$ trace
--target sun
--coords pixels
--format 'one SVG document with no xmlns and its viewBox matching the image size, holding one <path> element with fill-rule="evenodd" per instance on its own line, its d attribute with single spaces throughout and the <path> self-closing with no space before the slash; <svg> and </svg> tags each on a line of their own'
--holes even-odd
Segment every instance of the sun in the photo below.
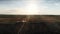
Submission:
<svg viewBox="0 0 60 34">
<path fill-rule="evenodd" d="M 38 14 L 38 7 L 35 1 L 32 1 L 28 3 L 27 4 L 25 8 L 25 12 L 27 15 L 31 15 Z"/>
</svg>

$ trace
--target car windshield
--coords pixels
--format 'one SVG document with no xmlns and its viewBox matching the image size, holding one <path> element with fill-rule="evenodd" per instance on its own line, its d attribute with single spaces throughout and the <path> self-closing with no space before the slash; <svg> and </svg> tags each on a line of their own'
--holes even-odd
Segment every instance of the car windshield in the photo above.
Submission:
<svg viewBox="0 0 60 34">
<path fill-rule="evenodd" d="M 42 34 L 56 34 L 54 33 L 60 34 L 60 0 L 0 0 L 0 34 L 39 34 L 37 33 Z"/>
</svg>

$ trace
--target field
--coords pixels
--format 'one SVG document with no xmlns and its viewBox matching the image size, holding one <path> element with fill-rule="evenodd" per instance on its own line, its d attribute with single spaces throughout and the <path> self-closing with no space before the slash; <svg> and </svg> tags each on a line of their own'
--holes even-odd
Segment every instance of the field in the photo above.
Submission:
<svg viewBox="0 0 60 34">
<path fill-rule="evenodd" d="M 48 33 L 49 34 L 53 33 L 53 34 L 57 33 L 55 34 L 59 33 L 60 34 L 60 24 L 59 26 L 60 22 L 60 16 L 58 15 L 0 15 L 0 34 L 6 34 L 4 33 L 9 34 L 20 34 L 18 33 L 23 34 L 36 34 L 34 33 L 38 34 L 38 33 L 42 34 L 40 33 L 44 34 Z M 23 22 L 23 20 L 25 21 L 27 22 Z M 21 29 L 21 30 L 20 31 L 20 29 Z"/>
</svg>

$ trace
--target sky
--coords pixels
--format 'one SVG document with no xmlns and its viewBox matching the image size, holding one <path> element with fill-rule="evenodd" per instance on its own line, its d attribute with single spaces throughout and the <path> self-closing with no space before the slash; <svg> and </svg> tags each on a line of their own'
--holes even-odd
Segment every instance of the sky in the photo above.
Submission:
<svg viewBox="0 0 60 34">
<path fill-rule="evenodd" d="M 13 14 L 26 15 L 60 15 L 60 0 L 0 0 L 0 14 Z"/>
</svg>

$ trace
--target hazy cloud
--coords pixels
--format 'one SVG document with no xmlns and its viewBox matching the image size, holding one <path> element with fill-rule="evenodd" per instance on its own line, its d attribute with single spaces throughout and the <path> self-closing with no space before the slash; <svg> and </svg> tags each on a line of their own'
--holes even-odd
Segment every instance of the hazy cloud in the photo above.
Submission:
<svg viewBox="0 0 60 34">
<path fill-rule="evenodd" d="M 25 13 L 24 7 L 25 9 L 26 7 L 26 3 L 30 3 L 28 2 L 32 0 L 0 0 L 0 14 L 20 14 L 18 13 L 22 14 Z M 60 14 L 60 0 L 36 0 L 36 2 L 38 6 L 39 9 L 37 10 L 41 10 L 38 12 L 41 14 Z M 16 8 L 18 9 L 13 9 Z"/>
</svg>

